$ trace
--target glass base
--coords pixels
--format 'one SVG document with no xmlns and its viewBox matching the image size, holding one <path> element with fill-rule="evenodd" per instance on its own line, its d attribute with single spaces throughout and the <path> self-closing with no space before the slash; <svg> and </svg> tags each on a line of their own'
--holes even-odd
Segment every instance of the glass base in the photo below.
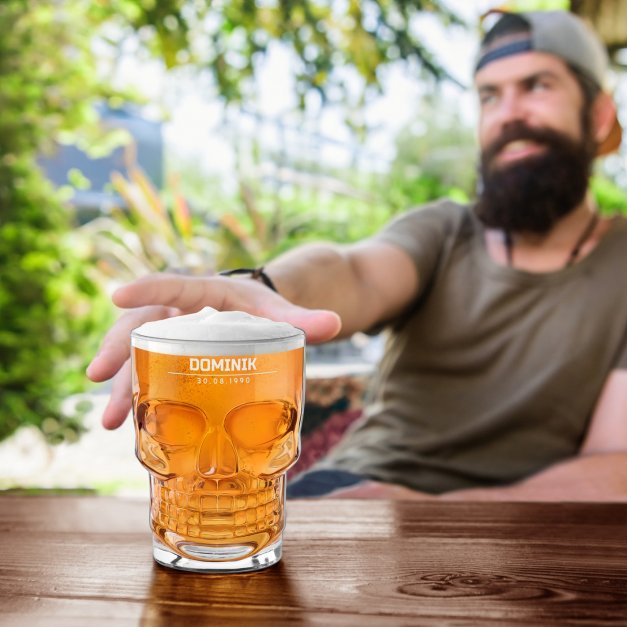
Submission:
<svg viewBox="0 0 627 627">
<path fill-rule="evenodd" d="M 282 551 L 282 539 L 263 549 L 258 553 L 245 558 L 237 559 L 238 556 L 250 552 L 250 546 L 223 546 L 185 545 L 181 547 L 188 554 L 197 555 L 200 559 L 193 559 L 181 556 L 158 540 L 153 537 L 153 558 L 159 564 L 177 570 L 201 573 L 233 573 L 257 571 L 274 565 L 281 559 Z M 231 561 L 216 561 L 225 559 Z"/>
</svg>

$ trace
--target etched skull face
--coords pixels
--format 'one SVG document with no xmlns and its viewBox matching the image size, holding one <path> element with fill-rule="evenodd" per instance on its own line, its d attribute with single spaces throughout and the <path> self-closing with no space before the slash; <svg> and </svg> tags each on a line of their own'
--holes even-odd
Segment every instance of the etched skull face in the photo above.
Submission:
<svg viewBox="0 0 627 627">
<path fill-rule="evenodd" d="M 280 558 L 282 532 L 285 526 L 286 471 L 298 458 L 299 434 L 304 391 L 304 333 L 267 320 L 258 329 L 247 328 L 254 323 L 241 312 L 234 312 L 235 320 L 205 316 L 176 321 L 173 329 L 153 329 L 156 335 L 142 334 L 143 327 L 131 333 L 136 455 L 150 475 L 150 524 L 153 535 L 155 559 L 160 563 L 182 569 L 207 570 L 207 563 L 229 564 L 228 571 L 262 568 Z"/>
<path fill-rule="evenodd" d="M 161 399 L 152 399 L 140 403 L 136 410 L 137 457 L 150 472 L 161 479 L 196 476 L 216 479 L 233 478 L 242 472 L 249 477 L 268 479 L 285 472 L 296 460 L 298 452 L 298 410 L 293 404 L 280 400 L 245 403 L 234 408 L 222 419 L 208 416 L 197 407 L 184 403 Z"/>
</svg>

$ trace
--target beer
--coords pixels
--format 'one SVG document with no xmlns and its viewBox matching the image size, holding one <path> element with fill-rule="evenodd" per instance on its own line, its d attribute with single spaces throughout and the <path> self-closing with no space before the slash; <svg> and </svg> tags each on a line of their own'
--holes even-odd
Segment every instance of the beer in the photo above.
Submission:
<svg viewBox="0 0 627 627">
<path fill-rule="evenodd" d="M 198 313 L 144 325 L 132 333 L 133 385 L 137 459 L 150 471 L 151 497 L 151 522 L 155 559 L 164 565 L 187 570 L 232 572 L 259 569 L 280 560 L 282 534 L 284 526 L 285 472 L 298 458 L 303 395 L 304 333 L 284 323 L 276 323 L 237 312 L 222 313 L 208 308 Z"/>
</svg>

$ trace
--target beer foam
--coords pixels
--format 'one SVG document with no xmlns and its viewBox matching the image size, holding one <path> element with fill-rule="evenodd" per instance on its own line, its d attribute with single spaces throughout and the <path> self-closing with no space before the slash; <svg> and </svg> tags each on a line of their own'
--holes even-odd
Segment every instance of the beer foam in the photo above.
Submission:
<svg viewBox="0 0 627 627">
<path fill-rule="evenodd" d="M 147 322 L 135 329 L 134 333 L 148 337 L 168 340 L 221 341 L 232 342 L 258 340 L 272 340 L 293 337 L 302 333 L 288 323 L 274 321 L 239 311 L 219 311 L 210 307 L 206 307 L 196 313 Z"/>
</svg>

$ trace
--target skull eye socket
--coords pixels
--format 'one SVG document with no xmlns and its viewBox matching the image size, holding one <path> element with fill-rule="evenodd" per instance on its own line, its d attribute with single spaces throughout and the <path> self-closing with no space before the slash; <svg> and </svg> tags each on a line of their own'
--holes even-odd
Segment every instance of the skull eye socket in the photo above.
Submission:
<svg viewBox="0 0 627 627">
<path fill-rule="evenodd" d="M 297 416 L 296 406 L 285 401 L 265 401 L 244 404 L 237 407 L 228 414 L 225 420 L 224 426 L 236 445 L 248 449 L 258 448 L 283 436 L 288 432 L 293 430 L 296 424 Z"/>
<path fill-rule="evenodd" d="M 157 442 L 161 444 L 173 446 L 191 446 L 197 444 L 201 439 L 205 431 L 206 420 L 204 415 L 198 408 L 182 403 L 159 400 L 150 400 L 140 404 L 137 409 L 137 417 L 139 428 L 143 430 Z"/>
</svg>

